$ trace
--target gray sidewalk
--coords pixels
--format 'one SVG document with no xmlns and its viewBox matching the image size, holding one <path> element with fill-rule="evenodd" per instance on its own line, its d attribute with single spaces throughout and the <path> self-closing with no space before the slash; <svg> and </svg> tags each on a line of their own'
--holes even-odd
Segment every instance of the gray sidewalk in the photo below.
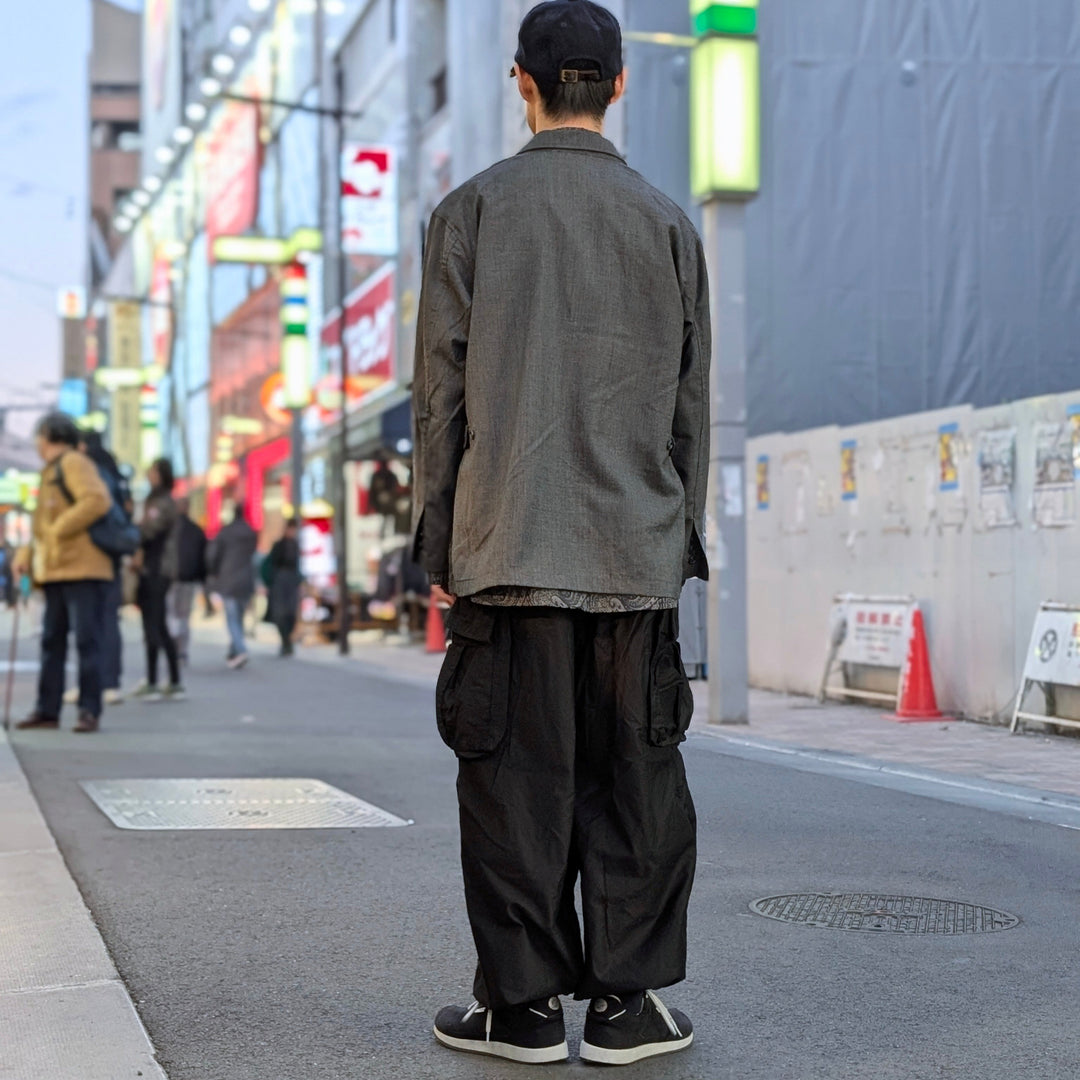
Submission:
<svg viewBox="0 0 1080 1080">
<path fill-rule="evenodd" d="M 4 734 L 0 733 L 0 940 L 0 1080 L 126 1080 L 138 1077 L 165 1079 L 147 1035 L 86 906 L 62 858 Z"/>
</svg>

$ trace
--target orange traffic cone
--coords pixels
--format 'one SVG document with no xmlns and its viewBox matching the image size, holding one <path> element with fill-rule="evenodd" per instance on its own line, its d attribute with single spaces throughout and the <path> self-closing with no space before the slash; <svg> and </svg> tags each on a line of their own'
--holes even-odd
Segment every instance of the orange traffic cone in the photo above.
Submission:
<svg viewBox="0 0 1080 1080">
<path fill-rule="evenodd" d="M 426 623 L 426 652 L 431 653 L 441 653 L 446 651 L 446 634 L 442 612 L 438 604 L 432 600 L 429 604 Z"/>
<path fill-rule="evenodd" d="M 907 664 L 897 711 L 891 718 L 901 722 L 931 721 L 945 719 L 938 707 L 933 682 L 926 637 L 921 611 L 916 608 L 914 612 Z"/>
</svg>

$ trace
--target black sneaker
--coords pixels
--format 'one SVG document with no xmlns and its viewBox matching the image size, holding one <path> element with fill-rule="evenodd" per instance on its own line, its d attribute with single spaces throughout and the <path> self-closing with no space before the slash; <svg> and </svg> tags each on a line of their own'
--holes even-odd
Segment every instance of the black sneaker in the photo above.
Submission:
<svg viewBox="0 0 1080 1080">
<path fill-rule="evenodd" d="M 654 1056 L 675 1052 L 689 1047 L 694 1038 L 691 1021 L 680 1011 L 667 1009 L 653 991 L 644 991 L 628 996 L 607 995 L 593 999 L 588 1010 L 580 1053 L 581 1060 L 592 1064 L 625 1065 Z"/>
<path fill-rule="evenodd" d="M 476 1002 L 467 1008 L 448 1006 L 440 1010 L 435 1020 L 434 1033 L 439 1042 L 451 1049 L 494 1056 L 526 1064 L 541 1064 L 565 1061 L 568 1057 L 563 1013 L 559 999 L 553 996 L 530 1004 L 508 1009 L 490 1010 Z"/>
</svg>

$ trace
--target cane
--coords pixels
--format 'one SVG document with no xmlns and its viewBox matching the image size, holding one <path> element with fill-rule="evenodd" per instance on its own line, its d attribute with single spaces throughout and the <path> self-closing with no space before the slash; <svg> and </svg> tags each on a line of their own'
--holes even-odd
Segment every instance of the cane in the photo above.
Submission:
<svg viewBox="0 0 1080 1080">
<path fill-rule="evenodd" d="M 3 728 L 6 733 L 10 728 L 11 708 L 20 621 L 20 615 L 22 603 L 22 597 L 18 596 L 14 608 L 14 616 L 11 639 L 9 650 L 9 657 L 5 697 L 5 703 L 3 721 Z"/>
</svg>

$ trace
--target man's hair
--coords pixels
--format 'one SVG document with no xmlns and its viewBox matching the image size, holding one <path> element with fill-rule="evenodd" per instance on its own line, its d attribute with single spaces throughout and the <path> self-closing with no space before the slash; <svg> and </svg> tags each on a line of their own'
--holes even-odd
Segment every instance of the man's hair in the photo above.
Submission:
<svg viewBox="0 0 1080 1080">
<path fill-rule="evenodd" d="M 58 411 L 48 413 L 39 420 L 35 429 L 35 434 L 49 443 L 78 447 L 82 435 L 71 417 L 65 413 Z"/>
<path fill-rule="evenodd" d="M 153 466 L 156 470 L 159 477 L 161 489 L 167 492 L 171 492 L 175 483 L 175 477 L 173 467 L 171 461 L 167 458 L 162 457 L 153 462 Z"/>
<path fill-rule="evenodd" d="M 555 83 L 552 88 L 538 87 L 545 112 L 551 120 L 564 121 L 585 116 L 596 122 L 602 122 L 615 93 L 615 80 L 600 81 L 581 81 L 574 83 Z"/>
</svg>

